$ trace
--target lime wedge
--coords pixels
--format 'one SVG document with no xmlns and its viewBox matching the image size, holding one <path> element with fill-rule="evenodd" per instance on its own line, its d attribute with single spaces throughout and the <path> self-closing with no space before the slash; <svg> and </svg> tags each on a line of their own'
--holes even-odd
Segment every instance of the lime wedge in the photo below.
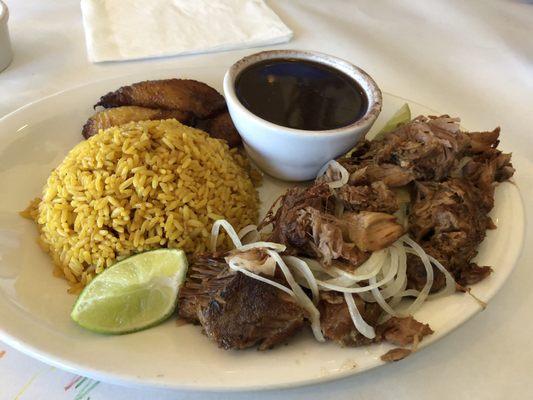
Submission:
<svg viewBox="0 0 533 400">
<path fill-rule="evenodd" d="M 377 133 L 373 140 L 377 139 L 381 139 L 384 135 L 411 121 L 411 111 L 409 106 L 406 102 L 387 122 L 383 128 Z"/>
<path fill-rule="evenodd" d="M 188 264 L 185 254 L 182 250 L 170 249 L 159 249 L 138 254 L 125 259 L 118 262 L 94 278 L 84 289 L 77 300 L 71 313 L 71 318 L 81 326 L 94 332 L 112 334 L 120 334 L 137 331 L 158 324 L 170 316 L 175 309 L 179 290 L 185 279 Z"/>
</svg>

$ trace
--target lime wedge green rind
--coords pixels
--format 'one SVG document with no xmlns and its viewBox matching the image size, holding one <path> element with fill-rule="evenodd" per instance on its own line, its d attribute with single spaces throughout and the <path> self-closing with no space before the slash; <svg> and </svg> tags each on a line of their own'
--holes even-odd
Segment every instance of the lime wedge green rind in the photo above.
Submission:
<svg viewBox="0 0 533 400">
<path fill-rule="evenodd" d="M 373 139 L 381 139 L 384 135 L 411 121 L 411 111 L 409 106 L 406 102 L 387 122 L 383 128 L 379 131 Z"/>
<path fill-rule="evenodd" d="M 185 254 L 182 250 L 172 249 L 159 249 L 138 254 L 125 259 L 118 262 L 97 276 L 85 287 L 75 304 L 71 313 L 71 318 L 81 326 L 95 332 L 109 334 L 122 334 L 142 330 L 160 323 L 169 317 L 175 311 L 179 290 L 185 279 L 188 265 Z"/>
</svg>

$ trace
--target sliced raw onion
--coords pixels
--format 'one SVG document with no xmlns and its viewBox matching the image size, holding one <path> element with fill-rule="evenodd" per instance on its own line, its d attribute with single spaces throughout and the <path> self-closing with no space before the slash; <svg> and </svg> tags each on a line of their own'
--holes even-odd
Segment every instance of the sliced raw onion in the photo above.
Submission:
<svg viewBox="0 0 533 400">
<path fill-rule="evenodd" d="M 283 285 L 279 283 L 252 272 L 248 270 L 237 265 L 236 261 L 230 260 L 228 264 L 231 269 L 242 273 L 250 277 L 273 286 L 279 289 L 292 296 L 292 297 L 296 297 L 294 292 L 288 288 Z"/>
<path fill-rule="evenodd" d="M 318 285 L 314 276 L 311 270 L 305 261 L 293 256 L 286 256 L 282 258 L 287 262 L 287 264 L 296 269 L 297 269 L 306 280 L 308 285 L 307 286 L 311 291 L 313 298 L 313 303 L 317 306 L 319 299 L 319 292 Z"/>
<path fill-rule="evenodd" d="M 306 258 L 300 258 L 303 260 L 307 263 L 310 269 L 315 273 L 320 273 L 326 275 L 330 277 L 337 277 L 337 274 L 332 271 L 330 267 L 324 267 L 321 263 L 314 259 Z"/>
<path fill-rule="evenodd" d="M 446 285 L 445 288 L 437 293 L 429 295 L 429 298 L 433 299 L 451 295 L 456 292 L 456 284 L 455 280 L 449 271 L 436 259 L 428 254 L 429 259 L 433 265 L 435 265 L 445 276 Z"/>
<path fill-rule="evenodd" d="M 243 228 L 238 232 L 238 236 L 241 241 L 248 235 L 252 233 L 254 234 L 252 238 L 248 241 L 251 242 L 257 241 L 260 239 L 260 235 L 258 231 L 257 230 L 257 225 L 255 225 L 251 224 Z"/>
<path fill-rule="evenodd" d="M 356 306 L 355 302 L 353 298 L 353 295 L 348 293 L 344 293 L 344 297 L 348 307 L 350 315 L 356 329 L 364 336 L 370 339 L 374 339 L 376 335 L 374 328 L 365 322 Z"/>
<path fill-rule="evenodd" d="M 255 273 L 239 261 L 238 256 L 228 258 L 228 264 L 231 269 L 275 287 L 294 297 L 297 303 L 307 312 L 315 338 L 320 341 L 325 340 L 320 327 L 320 313 L 317 307 L 320 296 L 320 290 L 329 290 L 343 293 L 352 320 L 357 331 L 369 338 L 375 337 L 375 330 L 363 320 L 352 295 L 356 293 L 366 302 L 378 303 L 385 312 L 385 318 L 392 316 L 405 316 L 415 313 L 426 300 L 445 296 L 455 293 L 456 285 L 454 278 L 439 261 L 429 255 L 413 240 L 407 236 L 403 236 L 386 249 L 373 252 L 367 261 L 359 266 L 354 272 L 348 272 L 335 266 L 325 266 L 315 259 L 304 259 L 292 256 L 282 256 L 278 253 L 286 251 L 286 246 L 273 242 L 257 241 L 243 245 L 241 241 L 245 236 L 254 232 L 258 239 L 260 236 L 255 225 L 250 225 L 244 228 L 237 234 L 227 220 L 217 220 L 213 225 L 211 237 L 211 249 L 215 251 L 220 228 L 224 228 L 237 250 L 245 252 L 254 249 L 263 249 L 275 269 L 278 265 L 289 287 Z M 407 289 L 407 254 L 412 254 L 420 258 L 426 271 L 426 282 L 422 290 Z M 429 295 L 434 281 L 434 266 L 446 276 L 446 287 L 437 293 Z M 324 166 L 322 173 L 331 166 L 341 171 L 341 179 L 329 183 L 336 187 L 342 186 L 344 179 L 343 170 L 347 172 L 339 163 L 333 161 Z M 405 297 L 415 298 L 407 307 L 398 308 Z M 312 301 L 303 290 L 301 286 L 307 287 L 312 292 Z M 364 287 L 358 284 L 362 281 L 369 281 Z M 297 274 L 298 282 L 292 273 Z"/>
<path fill-rule="evenodd" d="M 394 308 L 399 305 L 403 297 L 403 293 L 407 286 L 407 274 L 406 276 L 407 261 L 406 263 L 407 257 L 404 245 L 398 245 L 399 255 L 399 271 L 398 275 L 404 272 L 405 276 L 402 279 L 402 283 L 398 291 L 393 296 L 389 303 L 390 306 Z"/>
<path fill-rule="evenodd" d="M 338 285 L 332 284 L 327 281 L 323 281 L 317 280 L 318 285 L 324 289 L 336 291 L 344 293 L 358 293 L 371 291 L 372 289 L 377 288 L 393 280 L 396 274 L 398 269 L 395 263 L 395 267 L 391 267 L 386 276 L 379 281 L 372 284 L 366 286 L 356 287 L 343 287 Z"/>
<path fill-rule="evenodd" d="M 396 316 L 399 314 L 386 302 L 382 292 L 376 287 L 371 290 L 371 291 L 376 301 L 381 307 L 384 311 L 391 315 Z M 393 245 L 390 249 L 391 255 L 391 262 L 389 271 L 396 271 L 396 274 L 399 270 L 399 257 L 396 249 Z M 374 276 L 369 279 L 369 284 L 376 284 L 376 277 Z M 397 282 L 395 281 L 392 283 L 394 284 Z"/>
<path fill-rule="evenodd" d="M 408 308 L 406 312 L 412 315 L 420 308 L 422 304 L 427 298 L 433 284 L 434 276 L 432 267 L 428 256 L 422 248 L 414 241 L 407 236 L 403 236 L 400 240 L 407 244 L 416 252 L 418 257 L 421 259 L 426 271 L 427 280 L 425 285 L 418 295 L 414 301 Z"/>
<path fill-rule="evenodd" d="M 228 264 L 231 260 L 235 265 L 257 274 L 262 274 L 271 277 L 275 275 L 276 266 L 276 262 L 272 258 L 267 255 L 263 255 L 266 257 L 263 260 L 255 258 L 250 259 L 246 256 L 250 253 L 248 252 L 238 252 L 232 253 L 224 258 Z"/>
<path fill-rule="evenodd" d="M 279 254 L 271 250 L 266 250 L 268 254 L 276 260 L 286 279 L 289 285 L 294 292 L 298 303 L 308 312 L 311 323 L 311 328 L 316 339 L 321 342 L 326 341 L 322 333 L 320 325 L 320 313 L 313 303 L 298 284 L 287 266 Z"/>
<path fill-rule="evenodd" d="M 384 249 L 372 253 L 368 260 L 367 260 L 356 269 L 356 273 L 351 273 L 335 267 L 334 266 L 330 267 L 332 271 L 334 271 L 340 276 L 345 277 L 351 280 L 355 283 L 363 280 L 367 280 L 371 277 L 376 276 L 383 266 L 386 259 L 388 250 Z"/>
<path fill-rule="evenodd" d="M 391 247 L 391 251 L 397 252 L 396 254 L 396 258 L 398 262 L 398 272 L 395 280 L 388 285 L 380 292 L 384 299 L 387 299 L 393 297 L 403 289 L 407 280 L 406 267 L 407 269 L 406 255 L 404 247 L 395 243 Z"/>
<path fill-rule="evenodd" d="M 417 297 L 420 295 L 420 291 L 419 291 L 415 289 L 409 289 L 401 292 L 401 297 Z"/>
<path fill-rule="evenodd" d="M 223 219 L 219 219 L 214 222 L 212 227 L 211 234 L 210 248 L 212 252 L 216 251 L 218 237 L 219 235 L 220 227 L 223 227 L 231 239 L 235 247 L 238 248 L 242 246 L 240 239 L 235 231 L 233 227 L 228 221 Z"/>
<path fill-rule="evenodd" d="M 266 248 L 274 250 L 280 252 L 282 252 L 286 250 L 286 246 L 278 243 L 270 242 L 258 241 L 260 242 L 255 242 L 244 245 L 241 245 L 241 246 L 237 248 L 241 251 L 245 251 L 258 248 Z"/>
<path fill-rule="evenodd" d="M 339 163 L 335 160 L 331 160 L 322 167 L 318 173 L 316 178 L 318 178 L 326 174 L 327 171 L 330 167 L 334 170 L 340 173 L 340 177 L 338 180 L 334 181 L 327 182 L 331 189 L 339 188 L 343 186 L 348 183 L 349 177 L 349 172 Z"/>
</svg>

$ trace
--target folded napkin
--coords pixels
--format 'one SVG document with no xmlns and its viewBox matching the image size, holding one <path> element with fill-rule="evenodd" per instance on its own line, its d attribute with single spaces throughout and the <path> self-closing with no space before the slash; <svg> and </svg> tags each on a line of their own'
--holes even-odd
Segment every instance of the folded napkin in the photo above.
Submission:
<svg viewBox="0 0 533 400">
<path fill-rule="evenodd" d="M 262 0 L 81 0 L 81 6 L 89 59 L 93 62 L 114 61 L 218 51 L 266 45 L 289 41 L 293 33 Z"/>
</svg>

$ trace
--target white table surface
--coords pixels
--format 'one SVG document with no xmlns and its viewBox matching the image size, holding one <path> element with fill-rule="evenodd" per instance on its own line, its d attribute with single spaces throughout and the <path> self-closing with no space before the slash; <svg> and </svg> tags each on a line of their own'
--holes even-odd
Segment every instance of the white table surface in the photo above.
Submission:
<svg viewBox="0 0 533 400">
<path fill-rule="evenodd" d="M 482 130 L 502 125 L 502 148 L 513 153 L 513 162 L 517 170 L 515 179 L 522 191 L 528 217 L 533 217 L 533 4 L 529 1 L 428 1 L 365 0 L 351 1 L 280 1 L 268 3 L 295 32 L 294 40 L 283 47 L 319 50 L 346 58 L 370 72 L 385 91 L 398 94 L 444 112 L 462 117 L 464 125 Z M 533 247 L 531 243 L 533 225 L 528 224 L 526 246 L 514 273 L 486 310 L 442 340 L 401 362 L 333 383 L 288 390 L 258 393 L 220 394 L 176 392 L 127 388 L 82 379 L 34 360 L 0 342 L 0 399 L 241 399 L 253 397 L 260 399 L 286 398 L 309 399 L 328 397 L 338 399 L 519 399 L 533 398 L 533 289 Z M 6 0 L 11 12 L 10 27 L 15 57 L 10 67 L 0 74 L 0 116 L 49 94 L 91 81 L 159 68 L 203 65 L 207 62 L 225 66 L 244 55 L 256 51 L 251 49 L 207 55 L 94 65 L 87 61 L 79 4 L 76 0 Z M 75 378 L 78 383 L 64 389 Z"/>
</svg>

